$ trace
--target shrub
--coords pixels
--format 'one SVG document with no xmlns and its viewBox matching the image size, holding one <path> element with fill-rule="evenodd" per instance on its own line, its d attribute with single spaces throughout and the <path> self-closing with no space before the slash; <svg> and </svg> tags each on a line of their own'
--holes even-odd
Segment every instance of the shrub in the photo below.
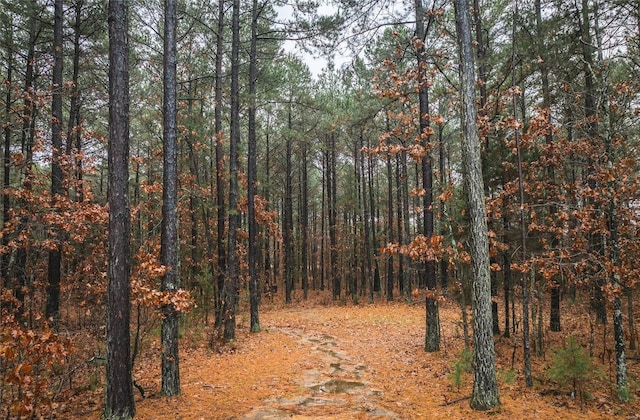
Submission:
<svg viewBox="0 0 640 420">
<path fill-rule="evenodd" d="M 584 395 L 586 384 L 591 380 L 597 377 L 603 377 L 604 375 L 600 367 L 594 364 L 593 358 L 589 356 L 585 348 L 579 345 L 575 337 L 569 336 L 565 346 L 556 350 L 553 355 L 551 367 L 547 370 L 547 375 L 550 379 L 556 381 L 563 387 L 569 383 L 573 386 L 572 394 L 579 395 L 582 403 Z"/>
<path fill-rule="evenodd" d="M 472 363 L 473 357 L 472 353 L 465 347 L 461 352 L 459 357 L 452 362 L 452 371 L 449 377 L 453 381 L 459 391 L 462 382 L 463 376 L 465 372 L 470 372 L 472 367 Z"/>
</svg>

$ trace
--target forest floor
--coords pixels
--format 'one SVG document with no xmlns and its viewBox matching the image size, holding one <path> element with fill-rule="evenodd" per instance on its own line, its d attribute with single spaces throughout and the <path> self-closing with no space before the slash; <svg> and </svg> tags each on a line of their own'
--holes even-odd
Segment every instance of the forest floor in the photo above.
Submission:
<svg viewBox="0 0 640 420">
<path fill-rule="evenodd" d="M 594 346 L 594 355 L 605 374 L 584 384 L 587 398 L 573 398 L 571 385 L 561 386 L 547 379 L 545 372 L 551 362 L 552 349 L 563 345 L 568 333 L 545 332 L 546 356 L 532 358 L 534 386 L 526 389 L 522 372 L 522 346 L 519 338 L 514 354 L 514 338 L 496 337 L 496 351 L 501 405 L 489 412 L 475 412 L 469 406 L 473 377 L 471 373 L 463 373 L 458 388 L 453 378 L 454 362 L 459 359 L 464 342 L 460 307 L 455 303 L 445 302 L 440 306 L 441 351 L 427 354 L 424 349 L 425 314 L 422 304 L 390 303 L 332 305 L 328 296 L 288 305 L 265 302 L 261 310 L 262 333 L 249 334 L 248 315 L 239 315 L 236 341 L 216 351 L 210 350 L 202 326 L 186 330 L 182 341 L 180 367 L 182 395 L 175 398 L 160 397 L 159 342 L 155 338 L 136 364 L 135 378 L 148 394 L 144 400 L 136 390 L 137 419 L 392 419 L 445 418 L 456 419 L 493 418 L 503 419 L 538 418 L 549 419 L 640 418 L 640 369 L 637 353 L 629 354 L 629 374 L 633 398 L 630 403 L 617 403 L 614 397 L 615 367 L 612 354 L 613 341 L 610 333 L 604 351 L 601 343 Z M 91 390 L 73 396 L 63 415 L 75 418 L 98 419 L 101 413 L 103 388 Z M 563 315 L 564 329 L 576 334 L 582 344 L 590 336 L 588 315 L 579 304 L 568 306 Z M 606 361 L 599 359 L 604 353 Z"/>
</svg>

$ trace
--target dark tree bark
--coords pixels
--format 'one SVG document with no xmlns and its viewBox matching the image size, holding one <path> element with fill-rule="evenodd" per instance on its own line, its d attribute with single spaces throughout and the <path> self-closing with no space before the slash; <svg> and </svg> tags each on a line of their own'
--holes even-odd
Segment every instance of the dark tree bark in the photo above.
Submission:
<svg viewBox="0 0 640 420">
<path fill-rule="evenodd" d="M 469 6 L 467 0 L 455 0 L 455 10 L 460 60 L 460 70 L 463 128 L 462 152 L 464 187 L 470 219 L 469 239 L 472 264 L 473 289 L 474 379 L 471 407 L 477 410 L 487 410 L 499 404 L 499 398 L 496 375 L 494 344 L 492 332 L 488 233 L 484 196 L 484 190 L 480 154 L 480 146 L 477 122 L 474 57 L 471 36 L 471 26 L 469 14 Z"/>
<path fill-rule="evenodd" d="M 13 69 L 14 64 L 13 39 L 13 28 L 11 24 L 11 15 L 7 15 L 7 20 L 2 22 L 6 29 L 5 39 L 7 51 L 7 65 L 5 107 L 4 136 L 3 167 L 3 210 L 2 214 L 3 226 L 5 228 L 10 219 L 10 208 L 11 204 L 8 189 L 10 187 L 11 149 L 12 127 L 13 129 L 12 113 Z M 0 259 L 0 286 L 4 289 L 8 289 L 13 286 L 15 297 L 21 297 L 21 284 L 10 285 L 9 270 L 10 253 L 4 252 Z M 7 246 L 9 242 L 8 235 L 3 235 L 2 240 L 3 247 Z"/>
<path fill-rule="evenodd" d="M 398 244 L 403 244 L 405 240 L 404 237 L 409 233 L 403 231 L 404 222 L 403 201 L 402 184 L 403 176 L 401 172 L 401 161 L 405 158 L 401 152 L 396 155 L 396 166 L 395 170 L 396 186 L 396 202 L 397 240 Z M 404 295 L 405 283 L 405 276 L 407 275 L 404 270 L 404 265 L 405 257 L 400 253 L 398 253 L 398 285 L 400 296 Z"/>
<path fill-rule="evenodd" d="M 379 210 L 376 206 L 374 183 L 373 174 L 377 171 L 376 162 L 373 157 L 374 156 L 369 155 L 367 160 L 368 162 L 367 168 L 368 190 L 370 216 L 371 234 L 371 238 L 373 250 L 373 284 L 370 297 L 371 302 L 373 302 L 373 292 L 379 293 L 382 289 L 379 262 L 379 246 L 377 224 L 377 220 L 380 220 L 379 214 Z M 369 141 L 368 147 L 371 146 Z"/>
<path fill-rule="evenodd" d="M 541 85 L 543 97 L 543 108 L 548 112 L 547 116 L 547 120 L 550 128 L 552 124 L 551 115 L 551 95 L 549 83 L 549 71 L 546 58 L 547 58 L 546 49 L 544 42 L 547 32 L 543 29 L 541 0 L 535 0 L 534 5 L 536 17 L 537 47 L 537 52 L 540 59 L 538 60 L 541 77 Z M 560 304 L 560 298 L 561 286 L 555 277 L 549 284 L 551 294 L 550 301 L 550 331 L 561 331 Z M 553 165 L 547 166 L 547 175 L 548 181 L 553 186 L 552 191 L 555 190 L 555 169 Z M 549 128 L 545 138 L 546 143 L 549 147 L 553 142 L 553 131 Z M 557 212 L 557 206 L 554 204 L 549 204 L 549 215 L 552 220 Z M 552 249 L 557 248 L 559 242 L 556 234 L 552 234 L 550 242 Z"/>
<path fill-rule="evenodd" d="M 393 215 L 394 211 L 393 204 L 393 176 L 391 156 L 387 155 L 386 159 L 387 179 L 387 243 L 393 243 L 394 239 L 393 230 L 394 230 L 393 221 L 394 217 Z M 392 254 L 389 254 L 387 261 L 387 285 L 386 289 L 388 302 L 393 300 L 394 278 L 394 259 Z M 391 131 L 388 126 L 388 115 L 385 115 L 385 121 L 387 125 L 387 132 Z"/>
<path fill-rule="evenodd" d="M 225 165 L 224 160 L 222 118 L 222 101 L 223 75 L 222 70 L 223 48 L 223 34 L 225 26 L 224 21 L 225 10 L 224 9 L 225 0 L 218 0 L 218 19 L 216 41 L 216 52 L 215 69 L 216 73 L 214 93 L 215 99 L 214 122 L 215 137 L 216 179 L 217 223 L 217 233 L 216 237 L 217 253 L 217 260 L 216 283 L 214 300 L 215 314 L 215 330 L 219 329 L 222 325 L 223 317 L 223 307 L 222 303 L 225 280 L 227 272 L 226 247 L 225 237 L 226 215 L 224 180 Z"/>
<path fill-rule="evenodd" d="M 598 139 L 597 92 L 593 73 L 594 65 L 594 46 L 591 35 L 591 29 L 589 15 L 589 0 L 582 0 L 582 6 L 579 16 L 579 30 L 584 76 L 585 83 L 584 104 L 586 134 L 592 139 Z M 606 300 L 601 287 L 608 281 L 602 276 L 594 275 L 592 289 L 591 304 L 599 323 L 605 324 L 607 316 L 606 309 Z M 604 254 L 604 239 L 602 233 L 592 233 L 589 238 L 591 251 L 601 256 Z M 596 181 L 593 176 L 595 168 L 594 158 L 589 157 L 587 163 L 586 174 L 588 186 L 593 190 L 597 189 Z M 597 207 L 597 203 L 593 205 Z"/>
<path fill-rule="evenodd" d="M 523 340 L 523 358 L 525 382 L 527 387 L 533 387 L 533 382 L 531 368 L 530 330 L 529 323 L 530 319 L 529 308 L 529 284 L 528 280 L 529 273 L 521 272 L 522 284 Z M 520 133 L 518 127 L 514 131 L 517 155 L 518 184 L 520 213 L 520 247 L 523 262 L 527 261 L 528 257 L 527 244 L 527 228 L 525 208 L 525 196 L 524 179 L 520 138 Z M 516 22 L 515 18 L 518 14 L 518 3 L 515 2 L 514 19 L 512 29 L 512 57 L 511 55 L 512 88 L 516 88 Z M 512 104 L 514 121 L 518 121 L 518 115 L 517 96 L 513 94 L 513 100 Z"/>
<path fill-rule="evenodd" d="M 292 158 L 292 143 L 291 139 L 292 121 L 292 99 L 290 95 L 288 107 L 287 122 L 288 132 L 285 136 L 285 186 L 283 208 L 283 236 L 284 268 L 285 290 L 285 300 L 287 304 L 292 302 L 294 259 L 293 256 L 293 213 Z"/>
<path fill-rule="evenodd" d="M 37 42 L 41 28 L 37 24 L 37 19 L 33 13 L 29 18 L 28 22 L 29 28 L 29 41 L 26 62 L 23 97 L 24 102 L 22 116 L 21 148 L 25 156 L 23 190 L 28 194 L 32 190 L 33 182 L 33 147 L 35 139 L 35 118 L 36 111 L 34 107 L 33 94 L 35 46 Z M 24 292 L 28 282 L 27 271 L 27 245 L 24 241 L 20 241 L 16 254 L 16 297 L 20 302 L 24 302 Z M 23 215 L 20 219 L 19 225 L 17 231 L 18 236 L 28 228 L 29 218 L 27 215 Z M 22 208 L 26 209 L 28 205 L 27 200 L 23 198 L 21 201 Z"/>
<path fill-rule="evenodd" d="M 62 147 L 62 101 L 63 79 L 63 0 L 56 0 L 54 4 L 54 31 L 53 54 L 54 58 L 52 96 L 52 117 L 51 121 L 52 137 L 51 192 L 51 206 L 55 209 L 58 198 L 63 192 L 63 174 L 61 165 Z M 55 237 L 56 247 L 49 251 L 48 262 L 48 279 L 46 313 L 47 319 L 51 319 L 57 328 L 59 320 L 61 265 L 60 237 Z M 58 236 L 63 232 L 57 232 Z"/>
<path fill-rule="evenodd" d="M 300 215 L 301 221 L 300 225 L 301 233 L 301 270 L 303 297 L 306 301 L 308 297 L 308 292 L 309 286 L 308 282 L 309 274 L 309 246 L 308 242 L 309 230 L 309 210 L 308 187 L 308 145 L 306 140 L 303 140 L 301 146 L 301 201 L 301 210 Z"/>
<path fill-rule="evenodd" d="M 109 4 L 109 146 L 108 154 L 109 172 L 109 250 L 107 304 L 106 391 L 104 419 L 131 419 L 135 414 L 132 380 L 132 364 L 130 354 L 130 216 L 128 189 L 129 135 L 128 6 L 128 2 L 121 0 L 111 0 Z"/>
<path fill-rule="evenodd" d="M 252 0 L 252 9 L 251 40 L 249 63 L 249 93 L 250 101 L 248 113 L 249 122 L 248 141 L 248 198 L 248 223 L 249 237 L 248 252 L 250 303 L 250 331 L 255 333 L 260 332 L 259 309 L 259 278 L 257 268 L 257 263 L 260 259 L 259 252 L 258 229 L 255 214 L 255 197 L 257 193 L 257 165 L 256 112 L 256 102 L 255 98 L 257 71 L 257 29 L 259 13 L 257 0 Z"/>
<path fill-rule="evenodd" d="M 399 192 L 401 195 L 402 223 L 403 227 L 402 244 L 408 244 L 410 241 L 411 230 L 409 206 L 410 197 L 409 196 L 409 177 L 407 159 L 407 154 L 406 150 L 403 150 L 400 155 L 400 187 Z M 404 274 L 403 279 L 403 292 L 408 302 L 412 299 L 412 275 L 411 270 L 407 270 Z M 408 257 L 402 256 L 409 266 L 411 265 L 411 261 Z"/>
<path fill-rule="evenodd" d="M 432 134 L 429 117 L 429 104 L 426 62 L 426 52 L 424 46 L 425 37 L 424 18 L 425 14 L 421 0 L 415 0 L 416 18 L 416 36 L 418 40 L 417 57 L 419 92 L 418 90 L 419 106 L 419 133 L 421 140 L 421 144 L 428 152 L 429 148 L 429 140 Z M 439 311 L 436 296 L 437 281 L 436 274 L 436 265 L 434 259 L 424 262 L 425 283 L 427 288 L 427 295 L 425 300 L 426 320 L 425 351 L 430 352 L 440 351 L 440 334 Z M 431 154 L 426 152 L 421 161 L 422 177 L 422 187 L 424 191 L 423 200 L 423 234 L 428 240 L 432 238 L 434 231 L 433 202 L 433 172 Z"/>
<path fill-rule="evenodd" d="M 503 282 L 504 304 L 504 314 L 505 322 L 504 337 L 510 337 L 510 301 L 512 294 L 512 280 L 511 261 L 510 250 L 508 248 L 502 252 L 503 264 Z M 506 212 L 503 213 L 503 229 L 506 233 L 510 226 L 509 219 Z M 515 321 L 514 323 L 514 330 L 515 328 Z"/>
<path fill-rule="evenodd" d="M 327 193 L 329 188 L 328 181 L 328 170 L 329 166 L 328 161 L 329 160 L 328 145 L 322 152 L 322 191 L 321 210 L 322 218 L 321 216 L 320 255 L 320 265 L 321 269 L 320 280 L 320 290 L 323 291 L 326 283 L 326 260 L 325 256 L 326 252 L 326 221 L 328 214 L 328 195 Z M 325 138 L 325 143 L 328 143 L 327 136 Z"/>
<path fill-rule="evenodd" d="M 163 129 L 163 194 L 161 236 L 161 261 L 166 269 L 162 283 L 162 291 L 171 295 L 175 293 L 179 287 L 179 272 L 178 259 L 179 255 L 178 220 L 178 197 L 177 190 L 178 186 L 177 155 L 177 99 L 176 58 L 177 42 L 176 37 L 177 19 L 176 0 L 165 0 L 164 7 L 165 17 L 164 32 Z M 162 383 L 161 394 L 168 396 L 180 395 L 179 357 L 178 346 L 178 325 L 179 315 L 172 303 L 163 306 L 163 315 L 161 332 L 162 352 Z"/>
<path fill-rule="evenodd" d="M 360 165 L 359 171 L 361 175 L 362 195 L 363 225 L 364 233 L 365 271 L 364 269 L 365 276 L 363 280 L 363 287 L 368 286 L 368 291 L 369 303 L 374 303 L 374 276 L 372 256 L 372 249 L 373 244 L 371 239 L 372 231 L 370 227 L 371 219 L 370 214 L 372 207 L 370 206 L 371 202 L 371 193 L 368 175 L 365 171 L 365 156 L 358 150 Z M 360 151 L 364 146 L 364 136 L 363 129 L 360 127 L 359 139 L 360 137 Z"/>
<path fill-rule="evenodd" d="M 238 207 L 239 186 L 238 181 L 240 129 L 239 120 L 240 116 L 239 67 L 239 50 L 240 46 L 239 25 L 240 4 L 239 0 L 233 0 L 232 23 L 231 85 L 231 110 L 229 172 L 229 221 L 228 244 L 228 259 L 227 278 L 224 286 L 223 305 L 224 329 L 224 340 L 235 340 L 236 318 L 236 306 L 238 297 L 239 279 L 239 261 L 236 248 L 237 242 L 237 231 L 240 227 L 240 213 Z"/>
<path fill-rule="evenodd" d="M 330 273 L 332 281 L 333 300 L 337 300 L 341 295 L 341 278 L 339 273 L 338 264 L 337 233 L 337 193 L 336 188 L 337 184 L 336 175 L 337 164 L 336 159 L 337 155 L 336 148 L 336 134 L 332 132 L 329 136 L 330 143 L 329 146 L 327 187 L 328 209 L 330 248 Z"/>
</svg>

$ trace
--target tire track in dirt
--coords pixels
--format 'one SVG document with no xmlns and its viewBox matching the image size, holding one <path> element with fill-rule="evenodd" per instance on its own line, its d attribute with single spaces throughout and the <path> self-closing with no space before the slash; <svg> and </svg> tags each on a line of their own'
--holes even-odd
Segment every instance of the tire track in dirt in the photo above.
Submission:
<svg viewBox="0 0 640 420">
<path fill-rule="evenodd" d="M 276 329 L 295 338 L 302 344 L 310 348 L 320 360 L 318 365 L 302 370 L 296 381 L 298 386 L 303 390 L 302 395 L 293 396 L 281 395 L 264 400 L 264 406 L 258 407 L 239 418 L 246 420 L 315 419 L 351 419 L 355 418 L 396 419 L 401 418 L 397 414 L 382 407 L 379 401 L 382 391 L 375 388 L 368 380 L 367 366 L 355 360 L 342 349 L 340 340 L 336 337 L 325 333 L 300 328 L 280 327 Z"/>
</svg>

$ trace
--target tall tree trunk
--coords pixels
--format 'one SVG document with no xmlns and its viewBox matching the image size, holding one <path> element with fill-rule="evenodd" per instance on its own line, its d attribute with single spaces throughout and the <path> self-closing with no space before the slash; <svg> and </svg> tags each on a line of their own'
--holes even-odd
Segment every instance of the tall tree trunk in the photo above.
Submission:
<svg viewBox="0 0 640 420">
<path fill-rule="evenodd" d="M 164 29 L 164 73 L 163 88 L 164 94 L 163 111 L 163 195 L 161 233 L 161 261 L 166 270 L 162 282 L 162 292 L 173 294 L 179 289 L 179 272 L 178 259 L 179 255 L 178 220 L 178 210 L 177 131 L 177 101 L 176 56 L 177 44 L 176 35 L 177 19 L 176 0 L 165 0 L 164 7 L 165 16 Z M 172 304 L 167 304 L 162 309 L 163 314 L 161 332 L 162 358 L 162 378 L 161 393 L 166 396 L 174 396 L 180 394 L 179 360 L 178 345 L 178 326 L 179 314 Z"/>
<path fill-rule="evenodd" d="M 541 75 L 541 80 L 543 99 L 543 108 L 547 114 L 547 122 L 549 125 L 545 139 L 547 146 L 551 146 L 553 142 L 553 135 L 551 115 L 551 95 L 549 83 L 549 72 L 546 60 L 546 48 L 544 41 L 546 38 L 546 32 L 543 27 L 541 0 L 534 0 L 534 6 L 536 15 L 537 49 L 539 67 Z M 557 279 L 552 279 L 549 285 L 551 294 L 550 315 L 550 331 L 561 331 L 560 312 L 560 298 L 561 286 Z M 549 182 L 555 187 L 555 168 L 551 163 L 547 168 L 547 177 Z M 553 234 L 550 242 L 552 250 L 556 249 L 559 243 L 557 235 Z M 557 212 L 557 208 L 555 204 L 550 204 L 549 209 L 549 216 L 552 220 Z M 552 187 L 552 192 L 556 189 Z"/>
<path fill-rule="evenodd" d="M 256 264 L 260 260 L 259 251 L 258 229 L 255 212 L 255 197 L 257 193 L 257 165 L 256 112 L 255 94 L 256 90 L 257 68 L 257 29 L 259 12 L 257 0 L 252 0 L 252 9 L 251 40 L 249 63 L 249 93 L 250 101 L 248 113 L 249 120 L 248 143 L 248 175 L 248 190 L 247 194 L 248 208 L 248 225 L 249 237 L 248 252 L 250 303 L 250 331 L 255 333 L 260 332 L 259 309 L 259 278 Z"/>
<path fill-rule="evenodd" d="M 443 125 L 441 123 L 438 127 L 439 170 L 441 179 L 440 182 L 441 193 L 443 193 L 448 186 L 448 182 L 449 182 L 447 174 L 448 168 L 448 162 L 446 156 L 446 145 L 444 135 Z M 441 270 L 440 274 L 441 278 L 441 288 L 446 291 L 448 287 L 449 265 L 449 261 L 447 257 L 443 256 L 440 263 Z M 447 213 L 447 204 L 446 200 L 441 200 L 440 205 L 440 220 L 444 221 L 448 220 Z M 441 223 L 441 234 L 444 238 L 447 233 L 447 222 Z"/>
<path fill-rule="evenodd" d="M 29 29 L 29 42 L 26 60 L 26 64 L 23 97 L 24 102 L 22 115 L 21 148 L 25 156 L 23 188 L 26 197 L 31 192 L 33 184 L 33 147 L 35 139 L 35 118 L 36 111 L 34 107 L 33 94 L 35 46 L 41 29 L 36 26 L 37 21 L 35 15 L 31 14 L 28 21 Z M 20 302 L 24 302 L 24 292 L 27 286 L 27 243 L 23 240 L 18 242 L 19 245 L 16 254 L 16 297 Z M 29 218 L 28 215 L 21 216 L 17 232 L 18 237 L 28 229 Z M 21 198 L 21 207 L 26 210 L 28 207 L 28 202 L 26 198 Z M 24 312 L 24 305 L 20 308 Z"/>
<path fill-rule="evenodd" d="M 215 99 L 214 122 L 215 137 L 216 179 L 217 225 L 216 243 L 217 247 L 217 264 L 214 302 L 215 312 L 215 330 L 221 328 L 223 324 L 223 296 L 225 280 L 227 273 L 226 247 L 225 236 L 226 214 L 224 180 L 225 167 L 223 145 L 222 112 L 222 100 L 223 76 L 222 72 L 223 46 L 223 36 L 225 25 L 224 19 L 225 11 L 225 0 L 218 0 L 218 19 L 216 41 L 216 52 L 215 69 L 216 73 L 214 93 Z"/>
<path fill-rule="evenodd" d="M 301 146 L 302 150 L 301 175 L 301 210 L 300 215 L 301 221 L 300 225 L 301 233 L 301 244 L 300 248 L 301 252 L 301 273 L 302 281 L 303 297 L 306 301 L 308 297 L 309 259 L 308 253 L 309 247 L 308 241 L 309 221 L 308 207 L 309 209 L 308 190 L 308 145 L 306 140 L 303 140 Z"/>
<path fill-rule="evenodd" d="M 239 25 L 240 4 L 239 0 L 233 0 L 232 23 L 231 85 L 231 108 L 229 170 L 229 215 L 228 248 L 228 266 L 227 271 L 228 275 L 224 286 L 223 305 L 224 329 L 224 340 L 235 340 L 236 318 L 236 308 L 238 296 L 239 280 L 239 260 L 236 249 L 237 241 L 237 231 L 240 227 L 240 216 L 238 204 L 239 187 L 238 183 L 240 128 L 239 121 L 240 116 L 239 67 L 239 50 L 240 46 Z"/>
<path fill-rule="evenodd" d="M 432 237 L 434 232 L 433 203 L 433 172 L 431 155 L 428 151 L 430 138 L 433 131 L 430 125 L 426 54 L 424 46 L 425 37 L 424 18 L 425 14 L 421 0 L 415 0 L 416 16 L 416 37 L 418 38 L 417 57 L 419 92 L 418 90 L 419 106 L 419 133 L 422 146 L 426 149 L 421 164 L 422 173 L 423 203 L 423 234 L 429 241 Z M 437 290 L 436 267 L 434 259 L 424 263 L 425 284 L 427 288 L 427 293 L 425 301 L 426 319 L 425 351 L 431 352 L 440 351 L 440 334 L 439 311 L 436 296 Z"/>
<path fill-rule="evenodd" d="M 378 171 L 375 165 L 376 162 L 372 156 L 368 154 L 367 161 L 368 162 L 367 169 L 368 191 L 370 220 L 369 221 L 371 228 L 371 239 L 373 250 L 373 258 L 374 270 L 372 282 L 373 282 L 370 298 L 372 304 L 374 298 L 373 293 L 375 292 L 379 293 L 382 289 L 378 253 L 379 248 L 377 226 L 377 220 L 381 219 L 375 215 L 379 212 L 376 207 L 375 193 L 373 177 L 373 173 Z"/>
<path fill-rule="evenodd" d="M 63 28 L 64 20 L 62 0 L 56 0 L 54 4 L 54 31 L 53 54 L 54 60 L 52 94 L 52 117 L 51 121 L 52 137 L 51 190 L 51 206 L 54 210 L 63 190 L 63 176 L 61 164 L 62 148 L 62 102 L 63 80 Z M 59 321 L 61 266 L 60 236 L 63 232 L 56 232 L 55 247 L 49 251 L 48 262 L 48 279 L 46 313 L 47 319 L 51 319 L 57 328 Z"/>
<path fill-rule="evenodd" d="M 594 46 L 592 42 L 589 12 L 589 0 L 582 0 L 579 25 L 580 41 L 582 49 L 582 56 L 585 85 L 584 103 L 586 128 L 586 133 L 589 138 L 594 140 L 599 138 L 597 115 L 597 95 L 593 71 L 594 67 L 594 59 L 593 54 Z M 601 287 L 608 281 L 597 275 L 593 275 L 594 281 L 591 300 L 592 307 L 596 314 L 597 321 L 602 324 L 606 323 L 606 300 Z M 604 255 L 604 239 L 602 233 L 591 233 L 589 238 L 591 251 L 600 255 Z M 594 177 L 595 163 L 593 158 L 588 157 L 586 173 L 588 186 L 594 191 L 597 187 Z M 595 202 L 594 203 L 596 213 L 602 211 Z"/>
<path fill-rule="evenodd" d="M 393 243 L 394 239 L 393 230 L 394 230 L 393 221 L 394 217 L 393 215 L 394 211 L 393 204 L 393 178 L 391 156 L 387 154 L 386 158 L 387 180 L 387 243 Z M 387 295 L 387 301 L 393 301 L 394 277 L 394 259 L 393 254 L 390 253 L 387 258 L 387 285 L 386 289 Z M 387 125 L 387 132 L 389 132 L 388 123 L 388 115 L 385 115 L 385 121 Z"/>
<path fill-rule="evenodd" d="M 130 215 L 128 189 L 129 173 L 129 92 L 128 2 L 120 0 L 110 0 L 109 5 L 109 146 L 108 154 L 109 170 L 109 251 L 107 300 L 106 391 L 104 419 L 131 419 L 135 414 L 132 380 L 132 364 L 130 353 Z"/>
<path fill-rule="evenodd" d="M 369 303 L 374 303 L 374 278 L 373 273 L 372 248 L 373 244 L 371 238 L 371 230 L 370 225 L 371 221 L 370 212 L 371 212 L 370 201 L 369 179 L 364 166 L 365 156 L 359 151 L 360 157 L 360 167 L 359 172 L 361 173 L 363 221 L 364 236 L 363 241 L 364 245 L 365 271 L 364 269 L 365 276 L 362 287 L 367 286 Z M 359 139 L 360 137 L 360 151 L 364 146 L 364 136 L 363 129 L 360 127 Z"/>
<path fill-rule="evenodd" d="M 522 271 L 522 299 L 523 321 L 523 353 L 525 382 L 527 387 L 532 387 L 533 383 L 531 371 L 530 339 L 529 314 L 529 294 L 528 273 Z M 516 145 L 519 194 L 520 216 L 521 251 L 523 264 L 528 259 L 527 242 L 526 238 L 528 229 L 526 224 L 525 203 L 525 194 L 522 163 L 522 159 L 519 128 L 515 128 L 514 134 Z M 515 67 L 516 63 L 516 17 L 518 14 L 518 4 L 516 0 L 512 30 L 512 54 L 511 61 L 512 83 L 512 88 L 516 87 Z M 513 116 L 515 121 L 518 121 L 517 95 L 513 94 Z"/>
<path fill-rule="evenodd" d="M 329 189 L 327 189 L 329 217 L 330 256 L 330 267 L 332 283 L 333 299 L 336 300 L 341 296 L 341 280 L 338 268 L 337 230 L 337 195 L 336 188 L 337 184 L 336 175 L 337 164 L 336 159 L 337 155 L 336 150 L 336 135 L 333 131 L 330 135 L 329 155 L 328 182 Z"/>
<path fill-rule="evenodd" d="M 487 410 L 499 404 L 491 314 L 491 301 L 489 255 L 488 233 L 480 152 L 480 144 L 478 131 L 475 86 L 475 73 L 469 13 L 469 6 L 467 0 L 455 0 L 455 10 L 460 58 L 460 80 L 462 103 L 463 132 L 462 151 L 464 186 L 469 211 L 470 225 L 469 238 L 472 263 L 473 289 L 474 381 L 470 406 L 477 410 Z"/>
<path fill-rule="evenodd" d="M 401 162 L 403 158 L 403 154 L 399 152 L 396 156 L 396 200 L 397 230 L 398 244 L 403 245 L 405 240 L 404 237 L 409 233 L 403 231 L 404 222 L 403 203 L 402 182 L 403 178 L 401 172 Z M 405 257 L 400 253 L 398 253 L 398 286 L 401 297 L 405 292 L 405 276 L 407 275 L 404 270 L 404 265 Z"/>
<path fill-rule="evenodd" d="M 328 183 L 328 157 L 329 155 L 327 146 L 322 152 L 322 186 L 321 215 L 320 254 L 320 265 L 321 269 L 320 280 L 320 290 L 323 291 L 326 283 L 326 239 L 326 220 L 328 216 L 328 201 L 327 192 L 329 188 Z M 328 143 L 327 136 L 324 141 Z"/>
<path fill-rule="evenodd" d="M 7 67 L 5 105 L 4 138 L 3 165 L 3 190 L 2 194 L 3 200 L 2 226 L 7 228 L 10 218 L 10 208 L 11 204 L 8 189 L 10 185 L 11 151 L 11 143 L 13 122 L 12 109 L 13 73 L 14 58 L 13 57 L 13 28 L 11 24 L 11 15 L 7 15 L 7 22 L 2 22 L 6 29 Z M 22 291 L 17 291 L 23 287 L 19 284 L 10 285 L 9 272 L 10 253 L 4 252 L 0 258 L 0 287 L 7 291 L 12 285 L 15 297 L 21 297 Z M 1 242 L 3 247 L 6 248 L 9 242 L 8 235 L 3 235 Z"/>
<path fill-rule="evenodd" d="M 504 336 L 508 338 L 510 335 L 510 308 L 509 304 L 512 293 L 512 282 L 511 259 L 510 250 L 506 249 L 502 251 L 503 265 L 503 282 L 504 304 L 504 313 L 505 323 Z M 503 214 L 503 230 L 506 234 L 510 225 L 506 210 Z M 508 198 L 505 201 L 504 206 L 506 206 Z M 513 326 L 515 331 L 515 321 Z"/>
<path fill-rule="evenodd" d="M 288 132 L 285 136 L 285 188 L 283 214 L 283 238 L 285 290 L 285 299 L 286 303 L 292 303 L 293 277 L 293 213 L 292 168 L 292 146 L 291 142 L 292 118 L 292 98 L 290 98 L 288 109 Z"/>
</svg>

